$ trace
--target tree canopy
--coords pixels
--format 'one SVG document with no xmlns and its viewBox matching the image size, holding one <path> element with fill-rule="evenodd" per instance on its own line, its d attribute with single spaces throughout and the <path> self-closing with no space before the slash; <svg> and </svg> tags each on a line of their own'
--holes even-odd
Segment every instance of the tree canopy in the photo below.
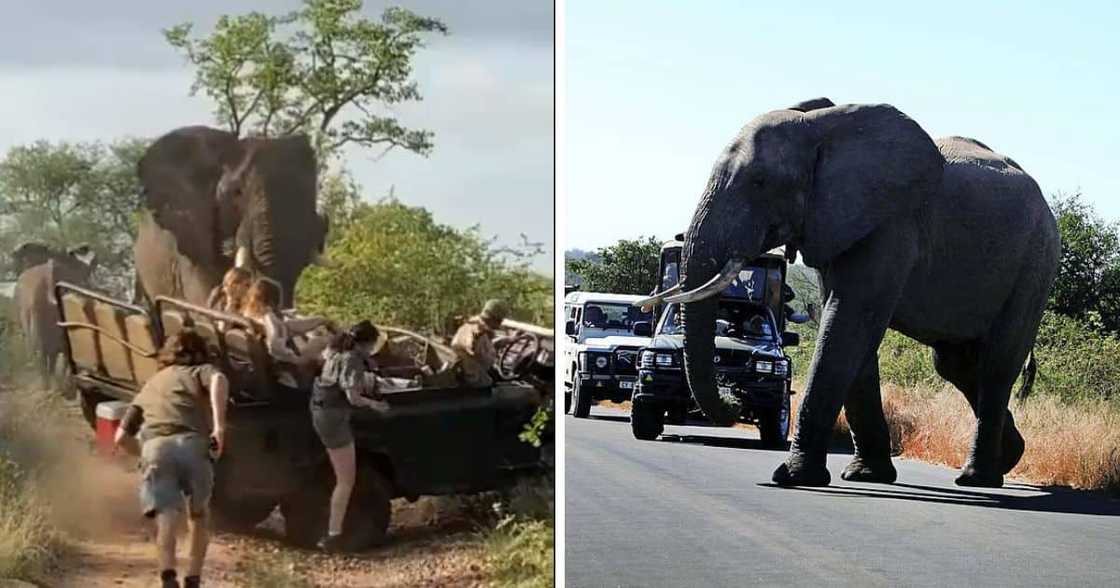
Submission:
<svg viewBox="0 0 1120 588">
<path fill-rule="evenodd" d="M 0 248 L 6 255 L 23 242 L 38 241 L 61 249 L 85 243 L 97 253 L 98 263 L 95 279 L 106 289 L 124 295 L 131 280 L 132 246 L 136 233 L 135 213 L 140 188 L 135 166 L 149 143 L 145 139 L 123 138 L 108 144 L 97 142 L 38 142 L 11 148 L 0 162 Z"/>
<path fill-rule="evenodd" d="M 1074 318 L 1096 322 L 1112 333 L 1120 332 L 1120 227 L 1099 217 L 1091 205 L 1083 201 L 1080 194 L 1056 196 L 1051 203 L 1062 239 L 1062 251 L 1056 280 L 1052 289 L 1048 306 L 1050 310 Z"/>
<path fill-rule="evenodd" d="M 589 255 L 580 259 L 569 259 L 566 263 L 566 273 L 577 276 L 581 281 L 581 289 L 585 291 L 648 295 L 658 283 L 658 270 L 660 255 L 660 243 L 655 237 L 649 236 L 631 240 L 622 240 L 612 245 L 601 248 Z"/>
<path fill-rule="evenodd" d="M 424 17 L 398 6 L 385 9 L 377 21 L 361 16 L 362 0 L 306 0 L 300 9 L 280 16 L 252 12 L 238 16 L 222 15 L 208 37 L 194 37 L 192 23 L 179 24 L 163 31 L 167 42 L 184 54 L 197 70 L 191 93 L 203 92 L 217 104 L 215 114 L 219 122 L 238 135 L 251 132 L 265 136 L 309 133 L 324 165 L 346 144 L 389 150 L 397 146 L 425 156 L 432 148 L 432 131 L 404 128 L 386 107 L 422 98 L 412 78 L 412 60 L 430 34 L 447 34 L 448 28 L 438 19 Z"/>
<path fill-rule="evenodd" d="M 327 265 L 307 269 L 297 287 L 297 300 L 301 310 L 351 322 L 365 318 L 391 325 L 442 334 L 451 333 L 463 318 L 477 313 L 488 298 L 502 298 L 511 306 L 514 318 L 540 324 L 552 324 L 552 278 L 532 272 L 524 259 L 502 253 L 491 240 L 482 238 L 477 229 L 460 230 L 438 223 L 425 208 L 407 206 L 392 197 L 375 204 L 358 203 L 350 217 L 350 222 L 340 228 L 328 245 L 326 253 Z"/>
</svg>

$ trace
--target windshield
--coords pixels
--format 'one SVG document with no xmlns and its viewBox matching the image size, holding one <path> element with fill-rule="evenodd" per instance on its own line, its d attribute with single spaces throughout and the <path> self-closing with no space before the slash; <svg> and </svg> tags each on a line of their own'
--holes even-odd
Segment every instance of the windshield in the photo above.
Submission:
<svg viewBox="0 0 1120 588">
<path fill-rule="evenodd" d="M 765 308 L 761 306 L 741 301 L 723 299 L 719 301 L 719 306 L 716 323 L 716 336 L 723 336 L 743 340 L 753 340 L 771 342 L 777 340 L 774 327 Z M 659 334 L 670 335 L 684 335 L 679 304 L 673 304 L 668 308 L 665 318 L 662 322 Z"/>
<path fill-rule="evenodd" d="M 635 322 L 646 321 L 651 321 L 653 315 L 649 312 L 642 312 L 640 308 L 624 303 L 588 302 L 584 308 L 582 324 L 585 329 L 595 329 L 605 331 L 631 332 Z"/>
</svg>

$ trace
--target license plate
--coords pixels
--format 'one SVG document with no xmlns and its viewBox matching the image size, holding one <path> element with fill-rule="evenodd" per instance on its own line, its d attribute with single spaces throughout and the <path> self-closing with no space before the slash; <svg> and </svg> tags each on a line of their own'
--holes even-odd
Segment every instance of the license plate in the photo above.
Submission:
<svg viewBox="0 0 1120 588">
<path fill-rule="evenodd" d="M 721 394 L 731 394 L 733 389 L 729 386 L 719 386 L 717 391 Z"/>
<path fill-rule="evenodd" d="M 620 381 L 619 384 L 619 388 L 622 389 L 631 389 L 633 388 L 635 383 L 632 381 Z"/>
</svg>

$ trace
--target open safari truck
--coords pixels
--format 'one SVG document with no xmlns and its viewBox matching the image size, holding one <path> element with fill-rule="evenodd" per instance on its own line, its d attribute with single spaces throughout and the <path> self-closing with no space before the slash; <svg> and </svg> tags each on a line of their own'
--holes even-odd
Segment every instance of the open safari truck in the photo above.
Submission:
<svg viewBox="0 0 1120 588">
<path fill-rule="evenodd" d="M 216 483 L 212 502 L 218 522 L 227 528 L 249 528 L 264 520 L 278 506 L 284 514 L 287 537 L 298 544 L 311 544 L 325 532 L 333 476 L 324 450 L 310 424 L 309 407 L 310 375 L 272 359 L 252 324 L 242 317 L 229 315 L 168 298 L 157 298 L 155 312 L 62 282 L 56 290 L 71 377 L 78 390 L 84 416 L 93 425 L 96 404 L 109 400 L 129 401 L 158 369 L 155 356 L 164 338 L 190 325 L 208 341 L 213 361 L 228 375 L 231 384 L 226 451 L 215 467 Z M 475 492 L 498 488 L 515 480 L 518 474 L 540 468 L 540 451 L 517 437 L 542 400 L 539 392 L 523 381 L 502 381 L 487 389 L 460 386 L 454 352 L 437 341 L 399 329 L 385 328 L 395 358 L 434 370 L 417 389 L 384 392 L 387 409 L 355 409 L 352 420 L 359 463 L 357 483 L 345 523 L 349 547 L 356 549 L 377 543 L 384 537 L 390 516 L 390 498 Z"/>
</svg>

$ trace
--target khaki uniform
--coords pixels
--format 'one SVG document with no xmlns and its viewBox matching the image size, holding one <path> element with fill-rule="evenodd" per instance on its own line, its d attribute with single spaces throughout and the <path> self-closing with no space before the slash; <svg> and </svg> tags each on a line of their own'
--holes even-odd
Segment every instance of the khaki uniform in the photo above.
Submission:
<svg viewBox="0 0 1120 588">
<path fill-rule="evenodd" d="M 472 386 L 484 387 L 492 385 L 493 381 L 489 374 L 489 370 L 495 363 L 497 354 L 492 340 L 494 333 L 479 315 L 471 318 L 459 328 L 451 342 L 451 347 L 458 353 L 466 383 Z"/>
</svg>

